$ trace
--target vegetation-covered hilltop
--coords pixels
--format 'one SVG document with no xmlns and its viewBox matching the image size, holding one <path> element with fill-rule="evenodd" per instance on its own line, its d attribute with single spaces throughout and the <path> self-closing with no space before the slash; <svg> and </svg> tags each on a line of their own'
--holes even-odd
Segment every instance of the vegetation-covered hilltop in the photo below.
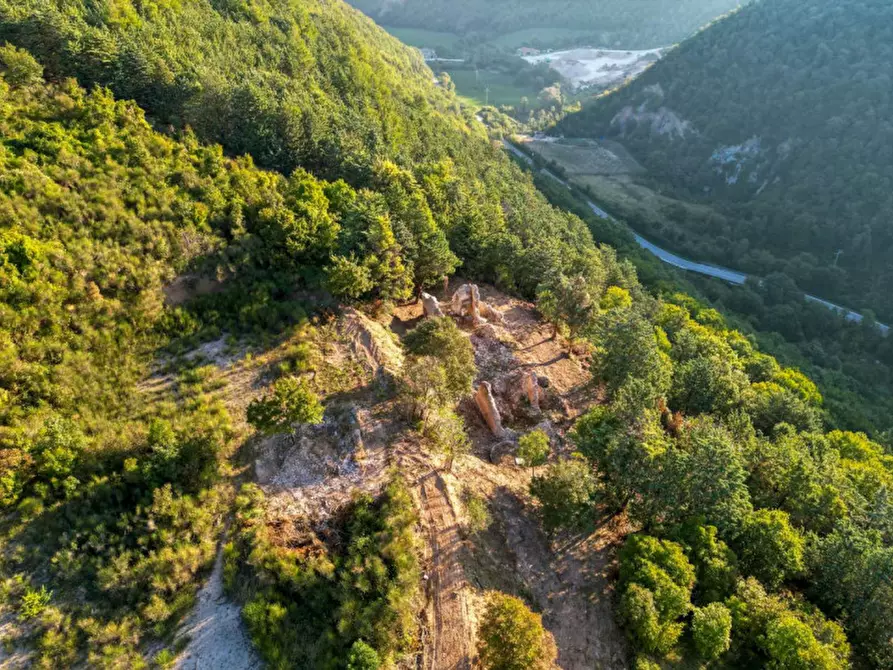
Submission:
<svg viewBox="0 0 893 670">
<path fill-rule="evenodd" d="M 383 25 L 448 32 L 488 39 L 501 35 L 501 41 L 513 39 L 521 45 L 552 47 L 565 43 L 590 44 L 594 46 L 632 49 L 664 46 L 680 41 L 711 20 L 739 5 L 739 0 L 636 0 L 619 4 L 607 1 L 536 2 L 465 0 L 458 2 L 411 0 L 403 2 L 391 2 L 384 0 L 354 0 L 350 3 Z"/>
<path fill-rule="evenodd" d="M 557 130 L 565 135 L 610 136 L 619 139 L 651 172 L 656 182 L 672 184 L 683 197 L 715 204 L 723 215 L 705 218 L 677 217 L 659 234 L 675 247 L 764 276 L 782 270 L 808 291 L 858 307 L 871 307 L 885 318 L 893 316 L 889 287 L 893 277 L 893 238 L 888 218 L 893 190 L 893 164 L 889 152 L 893 134 L 890 118 L 893 6 L 881 0 L 848 0 L 836 3 L 819 0 L 772 0 L 754 3 L 693 37 L 634 82 L 565 119 Z"/>
<path fill-rule="evenodd" d="M 540 467 L 530 487 L 548 531 L 583 527 L 604 509 L 639 530 L 622 550 L 618 612 L 642 667 L 672 658 L 716 659 L 736 667 L 844 668 L 855 662 L 890 668 L 892 480 L 889 449 L 863 435 L 822 430 L 822 396 L 809 378 L 761 353 L 716 312 L 681 294 L 657 299 L 640 286 L 632 266 L 596 243 L 581 219 L 551 207 L 412 53 L 344 4 L 309 0 L 208 2 L 0 0 L 0 90 L 0 480 L 3 623 L 13 625 L 2 652 L 30 650 L 39 667 L 168 667 L 174 660 L 177 633 L 231 519 L 221 558 L 222 581 L 236 599 L 257 651 L 274 667 L 381 668 L 417 653 L 421 577 L 414 477 L 434 477 L 425 495 L 446 497 L 429 453 L 445 453 L 445 470 L 488 451 L 489 442 L 465 426 L 462 407 L 476 378 L 487 380 L 480 347 L 502 351 L 497 330 L 470 338 L 448 316 L 424 321 L 402 339 L 375 323 L 403 368 L 361 375 L 326 316 L 348 302 L 382 315 L 456 271 L 532 301 L 568 345 L 555 360 L 586 357 L 588 370 L 575 360 L 585 412 L 569 436 L 579 454 L 550 453 L 550 436 L 533 433 L 518 441 L 529 465 Z M 481 622 L 480 656 L 489 668 L 548 666 L 556 651 L 529 606 L 551 606 L 491 594 Z M 240 448 L 274 450 L 266 436 L 285 433 L 289 452 L 301 455 L 337 438 L 348 427 L 336 457 L 320 465 L 321 504 L 313 520 L 296 504 L 307 483 L 286 485 L 288 509 L 274 509 L 275 486 L 254 486 Z M 366 446 L 381 455 L 376 481 L 359 426 L 360 398 L 376 423 Z M 429 557 L 452 576 L 463 574 L 456 546 Z M 171 291 L 191 278 L 212 286 L 189 301 Z M 352 491 L 326 491 L 324 485 L 343 468 L 353 474 Z M 468 499 L 468 517 L 487 518 L 486 503 Z M 226 363 L 228 350 L 242 350 L 239 366 Z M 503 465 L 499 477 L 518 476 L 514 465 Z"/>
</svg>

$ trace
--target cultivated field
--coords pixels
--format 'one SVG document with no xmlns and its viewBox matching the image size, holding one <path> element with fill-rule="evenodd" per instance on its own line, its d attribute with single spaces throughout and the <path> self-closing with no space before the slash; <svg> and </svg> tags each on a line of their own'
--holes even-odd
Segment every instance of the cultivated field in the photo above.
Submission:
<svg viewBox="0 0 893 670">
<path fill-rule="evenodd" d="M 564 169 L 569 177 L 577 177 L 591 175 L 639 174 L 645 171 L 621 145 L 614 142 L 585 139 L 535 139 L 529 138 L 523 143 L 547 160 L 556 162 Z"/>
</svg>

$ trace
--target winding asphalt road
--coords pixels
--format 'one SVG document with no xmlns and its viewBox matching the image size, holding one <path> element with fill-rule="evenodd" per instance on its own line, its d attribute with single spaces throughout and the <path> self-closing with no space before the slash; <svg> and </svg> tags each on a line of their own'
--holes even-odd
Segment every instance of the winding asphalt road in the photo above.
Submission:
<svg viewBox="0 0 893 670">
<path fill-rule="evenodd" d="M 662 261 L 677 268 L 720 279 L 738 285 L 743 285 L 748 279 L 749 275 L 730 269 L 688 260 L 666 250 L 649 241 L 630 229 L 637 243 Z M 856 323 L 863 322 L 863 316 L 859 313 L 813 295 L 805 294 L 806 300 L 819 304 L 831 310 L 842 313 L 847 320 Z M 504 139 L 503 143 L 506 149 L 529 165 L 533 166 L 533 160 L 509 141 Z M 598 217 L 605 219 L 611 218 L 609 214 L 589 200 L 585 202 Z M 569 184 L 544 167 L 540 171 L 570 189 Z M 877 323 L 878 327 L 883 334 L 888 335 L 891 328 L 885 324 Z"/>
</svg>

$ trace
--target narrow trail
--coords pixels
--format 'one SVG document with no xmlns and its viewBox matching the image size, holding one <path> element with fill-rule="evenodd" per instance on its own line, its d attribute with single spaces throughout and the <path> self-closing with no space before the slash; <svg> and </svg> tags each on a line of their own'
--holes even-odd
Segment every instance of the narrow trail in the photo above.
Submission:
<svg viewBox="0 0 893 670">
<path fill-rule="evenodd" d="M 175 665 L 176 670 L 215 670 L 223 668 L 230 670 L 255 670 L 263 666 L 248 637 L 241 619 L 241 607 L 225 597 L 223 585 L 223 552 L 221 547 L 218 551 L 212 573 L 204 587 L 198 592 L 195 610 L 180 633 L 189 636 L 189 642 Z"/>
<path fill-rule="evenodd" d="M 457 514 L 451 502 L 446 483 L 440 473 L 433 469 L 418 480 L 414 491 L 420 510 L 421 521 L 427 541 L 425 552 L 428 574 L 427 586 L 429 633 L 425 670 L 462 670 L 471 668 L 474 655 L 474 636 L 469 598 L 469 587 L 461 560 L 462 542 Z"/>
</svg>

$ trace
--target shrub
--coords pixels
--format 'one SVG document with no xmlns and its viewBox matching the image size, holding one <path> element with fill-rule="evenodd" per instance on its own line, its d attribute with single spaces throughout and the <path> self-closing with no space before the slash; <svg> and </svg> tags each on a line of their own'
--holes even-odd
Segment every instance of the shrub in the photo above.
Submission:
<svg viewBox="0 0 893 670">
<path fill-rule="evenodd" d="M 12 87 L 23 87 L 35 84 L 41 81 L 43 77 L 43 68 L 31 54 L 25 50 L 19 49 L 9 44 L 2 44 L 0 48 L 0 73 Z"/>
<path fill-rule="evenodd" d="M 680 620 L 691 608 L 690 595 L 696 577 L 679 544 L 645 535 L 637 534 L 629 537 L 620 554 L 620 576 L 622 592 L 620 613 L 628 628 L 628 633 L 636 647 L 650 654 L 666 655 L 676 643 L 684 628 Z"/>
<path fill-rule="evenodd" d="M 730 611 L 718 601 L 701 608 L 696 608 L 692 620 L 692 633 L 695 646 L 701 657 L 708 661 L 715 660 L 729 649 L 731 642 L 731 631 L 732 621 Z"/>
<path fill-rule="evenodd" d="M 805 541 L 798 531 L 790 525 L 788 514 L 778 510 L 757 510 L 746 518 L 739 541 L 741 562 L 746 572 L 753 575 L 771 589 L 777 589 L 785 579 L 801 573 L 804 568 Z"/>
<path fill-rule="evenodd" d="M 480 624 L 478 650 L 482 666 L 488 670 L 544 670 L 551 667 L 557 654 L 552 637 L 543 627 L 541 616 L 530 611 L 524 603 L 517 598 L 497 592 L 491 592 L 487 598 L 485 610 Z"/>
<path fill-rule="evenodd" d="M 362 640 L 357 640 L 351 647 L 347 662 L 347 670 L 378 670 L 381 666 L 382 662 L 377 652 Z"/>
<path fill-rule="evenodd" d="M 52 597 L 52 593 L 48 591 L 45 586 L 41 586 L 39 590 L 27 588 L 20 601 L 19 614 L 20 618 L 24 620 L 31 619 L 41 614 L 48 605 Z"/>
<path fill-rule="evenodd" d="M 552 532 L 560 528 L 579 528 L 586 519 L 587 512 L 591 509 L 592 499 L 596 489 L 595 483 L 590 467 L 582 457 L 573 457 L 554 464 L 547 469 L 545 475 L 534 478 L 530 486 L 531 494 L 541 503 L 541 514 L 544 526 L 548 531 Z"/>
<path fill-rule="evenodd" d="M 518 456 L 523 460 L 524 464 L 532 469 L 538 466 L 545 464 L 550 452 L 550 444 L 548 436 L 542 430 L 535 430 L 521 437 L 519 441 Z"/>
<path fill-rule="evenodd" d="M 443 365 L 446 375 L 446 388 L 450 399 L 454 402 L 471 393 L 473 381 L 477 370 L 475 365 L 473 348 L 470 342 L 450 317 L 439 317 L 425 320 L 406 335 L 404 343 L 408 352 L 415 357 L 429 356 L 435 358 Z"/>
<path fill-rule="evenodd" d="M 273 433 L 287 430 L 293 423 L 314 424 L 321 423 L 323 416 L 323 407 L 307 380 L 294 377 L 282 377 L 275 382 L 271 393 L 263 398 L 252 401 L 247 410 L 247 420 L 258 430 L 265 433 Z"/>
<path fill-rule="evenodd" d="M 469 520 L 469 530 L 474 533 L 478 533 L 483 531 L 488 528 L 491 522 L 491 516 L 487 506 L 487 501 L 483 497 L 475 495 L 468 495 L 465 501 L 466 513 Z"/>
</svg>

